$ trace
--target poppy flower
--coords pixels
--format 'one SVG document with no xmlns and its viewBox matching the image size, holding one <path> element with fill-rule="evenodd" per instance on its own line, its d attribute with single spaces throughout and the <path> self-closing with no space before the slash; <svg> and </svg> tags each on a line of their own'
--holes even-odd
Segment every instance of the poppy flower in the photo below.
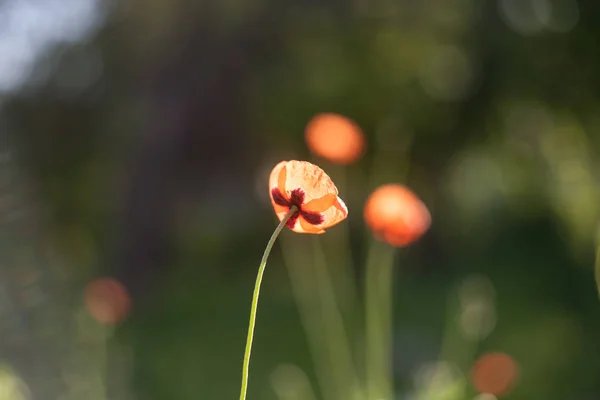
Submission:
<svg viewBox="0 0 600 400">
<path fill-rule="evenodd" d="M 397 184 L 386 184 L 374 190 L 367 200 L 364 210 L 364 219 L 366 223 L 379 239 L 393 246 L 400 247 L 405 246 L 417 240 L 427 231 L 431 223 L 431 217 L 427 208 L 419 198 L 407 187 Z"/>
<path fill-rule="evenodd" d="M 285 226 L 298 233 L 308 233 L 319 234 L 324 233 L 326 229 L 337 224 L 347 217 L 348 212 L 344 203 L 338 196 L 338 190 L 330 178 L 321 168 L 308 162 L 307 161 L 283 161 L 276 165 L 271 172 L 269 180 L 269 192 L 274 210 L 280 222 L 268 242 L 259 267 L 252 299 L 246 346 L 243 361 L 240 400 L 246 399 L 248 385 L 250 360 L 261 284 L 269 255 L 278 236 Z"/>
<path fill-rule="evenodd" d="M 512 389 L 518 380 L 519 368 L 517 363 L 509 354 L 498 352 L 491 352 L 483 355 L 477 360 L 472 369 L 471 374 L 471 379 L 474 386 L 480 393 L 489 393 L 499 397 L 508 394 Z"/>
<path fill-rule="evenodd" d="M 313 154 L 326 159 L 335 164 L 342 165 L 347 165 L 351 164 L 360 158 L 364 152 L 365 146 L 365 139 L 359 126 L 351 120 L 341 115 L 332 113 L 323 113 L 315 116 L 309 121 L 305 130 L 305 139 L 308 147 Z"/>
<path fill-rule="evenodd" d="M 84 299 L 85 307 L 94 319 L 103 324 L 112 325 L 117 323 L 126 318 L 130 310 L 130 300 L 126 288 L 118 281 L 112 278 L 99 278 L 89 283 L 85 289 Z"/>
<path fill-rule="evenodd" d="M 335 225 L 347 217 L 348 211 L 343 201 L 338 196 L 338 190 L 328 175 L 319 167 L 308 162 L 292 160 L 294 161 L 282 161 L 274 167 L 270 175 L 269 186 L 271 200 L 276 214 L 280 221 L 286 216 L 292 206 L 296 206 L 298 211 L 291 216 L 285 225 L 296 233 L 322 234 L 326 229 Z"/>
</svg>

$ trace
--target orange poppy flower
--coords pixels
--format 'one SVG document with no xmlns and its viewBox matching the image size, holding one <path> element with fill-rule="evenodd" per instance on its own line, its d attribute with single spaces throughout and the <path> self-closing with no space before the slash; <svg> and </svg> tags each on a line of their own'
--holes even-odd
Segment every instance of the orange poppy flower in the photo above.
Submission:
<svg viewBox="0 0 600 400">
<path fill-rule="evenodd" d="M 481 393 L 489 393 L 499 397 L 507 394 L 511 391 L 518 379 L 519 369 L 517 362 L 508 354 L 499 352 L 492 352 L 483 355 L 477 360 L 472 369 L 471 374 L 471 380 L 476 389 Z"/>
<path fill-rule="evenodd" d="M 100 323 L 110 325 L 116 324 L 126 318 L 130 310 L 130 300 L 126 288 L 118 281 L 112 278 L 99 278 L 89 283 L 85 288 L 84 301 L 85 306 L 89 313 Z"/>
<path fill-rule="evenodd" d="M 431 223 L 431 217 L 427 208 L 423 203 L 410 189 L 398 184 L 386 184 L 376 189 L 368 198 L 364 210 L 364 218 L 366 223 L 378 238 L 393 246 L 400 247 L 405 246 L 417 240 L 427 231 Z"/>
<path fill-rule="evenodd" d="M 276 165 L 271 172 L 269 181 L 270 197 L 276 214 L 280 221 L 286 216 L 292 206 L 296 206 L 299 210 L 291 216 L 286 224 L 291 230 L 300 233 L 322 234 L 326 229 L 335 225 L 347 217 L 348 211 L 343 201 L 338 196 L 338 190 L 328 175 L 319 167 L 308 162 L 291 160 L 293 161 L 283 161 Z"/>
<path fill-rule="evenodd" d="M 361 157 L 364 152 L 365 146 L 365 140 L 362 132 L 359 126 L 349 119 L 341 115 L 332 113 L 323 113 L 317 115 L 311 119 L 306 128 L 305 133 L 305 138 L 307 145 L 312 153 L 318 156 L 326 159 L 335 164 L 346 165 L 353 163 Z"/>
</svg>

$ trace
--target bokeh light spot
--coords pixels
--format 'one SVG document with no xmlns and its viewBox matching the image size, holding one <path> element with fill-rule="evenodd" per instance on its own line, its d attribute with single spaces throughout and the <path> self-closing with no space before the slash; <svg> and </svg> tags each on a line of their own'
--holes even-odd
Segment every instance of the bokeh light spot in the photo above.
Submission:
<svg viewBox="0 0 600 400">
<path fill-rule="evenodd" d="M 417 398 L 430 399 L 447 399 L 458 398 L 464 387 L 465 378 L 456 364 L 445 361 L 438 361 L 436 362 L 426 363 L 416 370 L 413 377 L 415 385 L 420 394 Z"/>
<path fill-rule="evenodd" d="M 304 371 L 295 365 L 289 364 L 281 364 L 273 371 L 270 378 L 272 387 L 281 399 L 299 399 L 310 398 L 311 390 L 309 380 Z"/>
<path fill-rule="evenodd" d="M 31 1 L 16 1 L 0 2 L 0 16 L 2 20 L 0 35 L 0 92 L 8 92 L 18 89 L 27 82 L 36 62 L 48 49 L 57 44 L 64 43 L 75 43 L 83 40 L 97 29 L 104 21 L 103 3 L 98 0 L 33 0 Z"/>
<path fill-rule="evenodd" d="M 548 29 L 561 33 L 565 33 L 573 29 L 579 21 L 580 16 L 579 7 L 576 0 L 552 0 L 552 13 L 549 19 L 544 22 Z"/>
<path fill-rule="evenodd" d="M 453 45 L 434 46 L 429 56 L 419 70 L 419 75 L 421 84 L 425 92 L 434 99 L 445 101 L 457 101 L 464 100 L 470 92 L 474 79 L 474 68 L 470 59 L 462 49 Z"/>
<path fill-rule="evenodd" d="M 31 394 L 29 389 L 25 383 L 16 375 L 12 369 L 6 366 L 2 366 L 0 370 L 0 400 L 27 400 L 31 398 Z"/>
<path fill-rule="evenodd" d="M 95 320 L 102 324 L 112 325 L 122 321 L 128 316 L 130 309 L 130 300 L 126 288 L 119 282 L 112 278 L 100 278 L 89 283 L 85 289 L 84 298 L 86 309 Z"/>
<path fill-rule="evenodd" d="M 348 118 L 338 114 L 330 113 L 323 113 L 317 115 L 310 120 L 305 131 L 305 136 L 306 142 L 311 152 L 316 155 L 326 159 L 335 164 L 344 165 L 350 164 L 358 160 L 364 152 L 365 148 L 365 139 L 359 126 L 353 121 Z"/>
<path fill-rule="evenodd" d="M 502 0 L 499 4 L 501 14 L 506 24 L 516 32 L 525 35 L 530 35 L 539 33 L 545 28 L 557 32 L 564 33 L 569 31 L 577 25 L 580 15 L 579 8 L 576 0 Z"/>
<path fill-rule="evenodd" d="M 504 171 L 500 167 L 493 154 L 488 154 L 484 151 L 474 149 L 463 154 L 456 155 L 449 170 L 450 174 L 446 181 L 447 186 L 453 199 L 458 207 L 474 215 L 488 210 L 498 202 L 503 200 L 503 192 L 506 185 L 505 182 Z"/>
<path fill-rule="evenodd" d="M 465 279 L 460 288 L 459 292 L 461 307 L 459 318 L 461 328 L 466 338 L 473 340 L 480 340 L 489 335 L 496 325 L 496 313 L 494 303 L 494 287 L 491 281 L 487 277 L 480 275 L 473 275 Z"/>
<path fill-rule="evenodd" d="M 500 14 L 507 26 L 516 32 L 525 35 L 533 35 L 539 33 L 543 28 L 543 24 L 540 17 L 545 18 L 550 11 L 548 1 L 546 0 L 502 0 L 498 3 Z"/>
<path fill-rule="evenodd" d="M 502 111 L 504 118 L 504 130 L 508 141 L 519 150 L 533 155 L 539 152 L 540 139 L 545 135 L 554 131 L 555 125 L 553 116 L 544 104 L 536 101 L 518 101 L 509 103 Z"/>
<path fill-rule="evenodd" d="M 514 386 L 518 378 L 518 366 L 516 361 L 508 354 L 499 352 L 491 352 L 485 354 L 479 358 L 473 366 L 471 376 L 474 387 L 481 393 L 489 393 L 499 397 L 505 395 L 510 392 Z"/>
</svg>

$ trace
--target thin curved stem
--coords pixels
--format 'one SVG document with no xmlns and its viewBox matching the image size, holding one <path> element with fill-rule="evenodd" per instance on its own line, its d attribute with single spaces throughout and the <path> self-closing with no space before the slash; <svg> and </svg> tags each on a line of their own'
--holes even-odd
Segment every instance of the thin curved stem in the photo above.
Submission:
<svg viewBox="0 0 600 400">
<path fill-rule="evenodd" d="M 242 379 L 241 384 L 240 400 L 245 400 L 247 391 L 250 359 L 254 333 L 260 289 L 268 257 L 277 238 L 287 222 L 294 213 L 298 211 L 297 206 L 292 206 L 289 211 L 279 224 L 272 235 L 265 249 L 259 268 L 255 284 L 251 307 L 247 338 L 244 358 L 243 363 Z"/>
</svg>

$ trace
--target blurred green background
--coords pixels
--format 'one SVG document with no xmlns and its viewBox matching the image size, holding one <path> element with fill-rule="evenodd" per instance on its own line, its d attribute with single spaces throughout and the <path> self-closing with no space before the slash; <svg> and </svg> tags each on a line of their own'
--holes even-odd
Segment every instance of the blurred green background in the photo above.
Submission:
<svg viewBox="0 0 600 400">
<path fill-rule="evenodd" d="M 350 210 L 348 220 L 321 237 L 309 237 L 284 231 L 271 256 L 263 284 L 251 368 L 249 399 L 309 400 L 294 391 L 304 375 L 320 400 L 324 376 L 340 365 L 335 357 L 315 362 L 335 345 L 313 343 L 303 315 L 319 314 L 331 292 L 313 284 L 321 268 L 328 270 L 359 366 L 363 320 L 354 296 L 343 292 L 348 282 L 357 284 L 359 301 L 369 249 L 376 248 L 363 221 L 363 206 L 372 189 L 384 183 L 405 183 L 417 193 L 432 213 L 432 229 L 418 242 L 395 253 L 393 359 L 397 398 L 414 400 L 426 368 L 437 370 L 449 383 L 465 380 L 465 388 L 453 392 L 451 383 L 426 399 L 476 399 L 470 373 L 476 359 L 488 351 L 506 352 L 519 364 L 518 380 L 506 399 L 598 399 L 600 395 L 600 318 L 594 268 L 599 215 L 600 87 L 600 2 L 580 0 L 306 0 L 254 1 L 128 0 L 0 0 L 0 206 L 2 222 L 0 289 L 0 399 L 235 399 L 238 393 L 250 302 L 258 262 L 276 222 L 266 188 L 270 169 L 281 160 L 304 159 L 317 163 L 333 178 Z M 338 112 L 356 121 L 367 137 L 367 153 L 356 163 L 344 168 L 312 156 L 304 141 L 304 126 L 319 112 Z M 102 326 L 84 310 L 84 290 L 89 281 L 109 275 L 123 283 L 132 307 L 122 323 Z M 477 336 L 469 335 L 464 292 L 476 291 Z M 305 249 L 318 242 L 327 263 L 308 262 Z M 306 302 L 298 307 L 293 286 L 300 281 Z M 312 331 L 327 324 L 317 318 Z"/>
</svg>

